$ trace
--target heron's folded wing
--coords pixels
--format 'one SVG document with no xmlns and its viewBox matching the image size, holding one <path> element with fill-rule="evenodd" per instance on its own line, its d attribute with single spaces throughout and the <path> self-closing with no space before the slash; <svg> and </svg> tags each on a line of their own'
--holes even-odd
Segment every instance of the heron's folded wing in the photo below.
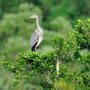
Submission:
<svg viewBox="0 0 90 90">
<path fill-rule="evenodd" d="M 38 43 L 37 44 L 37 48 L 39 46 L 43 39 L 43 37 L 39 37 Z"/>
<path fill-rule="evenodd" d="M 30 42 L 30 46 L 32 47 L 38 42 L 39 38 L 38 32 L 34 32 L 31 37 Z"/>
</svg>

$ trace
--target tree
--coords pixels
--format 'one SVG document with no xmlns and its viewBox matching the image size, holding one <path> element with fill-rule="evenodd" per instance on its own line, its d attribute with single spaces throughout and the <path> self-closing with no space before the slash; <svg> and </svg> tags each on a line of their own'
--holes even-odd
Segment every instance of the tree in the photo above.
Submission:
<svg viewBox="0 0 90 90">
<path fill-rule="evenodd" d="M 23 79 L 24 79 L 26 83 L 31 83 L 33 76 L 36 76 L 37 74 L 38 73 L 44 77 L 46 77 L 47 78 L 43 80 L 43 79 L 41 80 L 40 85 L 45 89 L 52 89 L 50 88 L 60 89 L 66 87 L 64 88 L 69 88 L 69 90 L 70 90 L 70 87 L 72 87 L 76 89 L 88 90 L 90 87 L 90 74 L 89 76 L 90 68 L 90 53 L 86 55 L 83 55 L 80 53 L 83 48 L 88 48 L 89 50 L 90 40 L 90 36 L 89 38 L 90 32 L 90 19 L 86 19 L 88 20 L 78 20 L 78 24 L 75 26 L 75 30 L 71 33 L 68 34 L 68 38 L 64 40 L 62 37 L 58 36 L 54 36 L 52 40 L 54 41 L 55 50 L 53 51 L 51 51 L 45 54 L 41 54 L 39 55 L 38 53 L 29 51 L 30 52 L 24 53 L 19 53 L 19 57 L 16 61 L 16 65 L 14 65 L 8 62 L 1 62 L 2 65 L 8 70 L 12 73 L 14 73 L 15 77 L 14 84 L 15 85 L 20 81 Z M 56 66 L 57 56 L 58 56 L 60 63 L 60 71 L 58 75 L 57 76 Z M 59 83 L 60 85 L 60 86 L 58 85 Z M 72 66 L 71 68 L 69 67 Z"/>
</svg>

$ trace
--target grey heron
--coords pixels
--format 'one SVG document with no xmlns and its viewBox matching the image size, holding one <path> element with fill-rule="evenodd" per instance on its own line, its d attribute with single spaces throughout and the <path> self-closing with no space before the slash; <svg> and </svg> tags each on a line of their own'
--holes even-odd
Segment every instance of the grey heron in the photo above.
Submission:
<svg viewBox="0 0 90 90">
<path fill-rule="evenodd" d="M 30 39 L 30 43 L 31 51 L 36 51 L 38 48 L 43 39 L 43 29 L 40 27 L 39 22 L 39 18 L 37 14 L 35 14 L 30 17 L 28 18 L 35 18 L 36 19 L 36 23 L 37 27 L 35 31 L 33 33 Z"/>
</svg>

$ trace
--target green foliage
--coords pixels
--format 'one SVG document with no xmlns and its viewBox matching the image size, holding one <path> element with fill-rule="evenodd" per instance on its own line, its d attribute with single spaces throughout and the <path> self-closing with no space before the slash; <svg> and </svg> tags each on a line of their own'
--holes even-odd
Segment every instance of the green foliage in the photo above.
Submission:
<svg viewBox="0 0 90 90">
<path fill-rule="evenodd" d="M 88 10 L 90 9 L 90 6 L 88 6 L 88 2 L 89 4 L 90 2 L 89 0 L 75 0 L 76 2 L 77 10 L 79 10 L 79 13 L 78 14 L 82 13 L 85 14 L 89 14 Z M 81 2 L 82 2 L 82 3 L 81 4 Z M 84 6 L 86 7 L 83 7 Z"/>
<path fill-rule="evenodd" d="M 40 23 L 42 18 L 41 13 L 42 15 L 42 13 L 41 9 L 34 5 L 32 4 L 24 3 L 17 6 L 17 13 L 11 13 L 13 12 L 6 13 L 3 15 L 3 19 L 0 23 L 0 62 L 2 61 L 6 61 L 13 62 L 11 63 L 17 67 L 19 66 L 15 65 L 15 63 L 16 61 L 14 59 L 18 58 L 18 52 L 27 52 L 25 51 L 30 50 L 30 44 L 29 46 L 30 37 L 32 33 L 35 29 L 36 24 L 34 20 L 29 20 L 31 19 L 27 18 L 35 13 L 39 15 L 40 17 Z M 0 71 L 1 71 L 0 74 L 1 75 L 2 72 L 2 76 L 0 76 L 0 84 L 1 83 L 3 84 L 0 87 L 0 89 L 5 90 L 9 89 L 10 90 L 14 90 L 14 89 L 10 88 L 11 85 L 12 87 L 13 79 L 15 77 L 13 77 L 6 72 L 5 71 L 1 66 Z M 26 90 L 26 88 L 32 89 L 36 87 L 37 89 L 38 87 L 41 88 L 38 86 L 33 85 L 32 87 L 32 83 L 30 86 L 26 84 L 25 86 L 24 81 L 22 81 L 22 83 L 15 87 L 15 89 L 16 90 L 16 89 L 20 90 L 22 89 L 22 90 Z M 24 86 L 23 89 L 22 88 L 23 85 Z M 9 8 L 10 7 L 6 8 L 9 9 Z M 9 82 L 10 79 L 10 84 Z M 28 7 L 28 11 L 27 9 Z M 1 12 L 0 14 L 1 16 Z M 6 80 L 7 82 L 5 82 Z M 6 83 L 6 85 L 4 84 Z M 6 73 L 3 73 L 4 72 Z"/>
<path fill-rule="evenodd" d="M 0 66 L 0 90 L 9 90 L 7 89 L 11 90 L 12 88 L 14 78 L 13 80 L 13 74 L 10 74 L 10 72 L 8 72 L 5 70 L 6 69 Z M 4 78 L 3 79 L 3 77 L 4 77 Z"/>
<path fill-rule="evenodd" d="M 34 0 L 33 1 L 31 0 L 21 0 L 17 1 L 19 0 L 15 0 L 11 1 L 11 0 L 6 1 L 0 0 L 0 6 L 1 10 L 3 13 L 13 11 L 11 12 L 16 12 L 18 8 L 16 7 L 18 6 L 22 3 L 27 3 L 28 1 L 28 3 L 32 2 L 33 4 Z M 8 7 L 8 8 L 7 9 L 7 7 Z"/>
<path fill-rule="evenodd" d="M 66 33 L 72 31 L 73 31 L 73 29 L 69 21 L 68 21 L 62 17 L 59 17 L 55 18 L 55 19 L 51 21 L 49 26 L 51 29 L 52 30 L 59 31 L 61 33 Z M 58 23 L 57 24 L 57 22 L 58 22 Z M 67 28 L 67 26 L 68 26 L 68 27 Z"/>
<path fill-rule="evenodd" d="M 47 0 L 21 0 L 17 1 L 19 0 L 15 0 L 11 1 L 11 0 L 6 1 L 0 0 L 0 9 L 1 7 L 0 12 L 1 12 L 0 15 L 2 20 L 2 18 L 4 13 L 12 12 L 14 13 L 18 12 L 18 6 L 23 3 L 33 3 L 33 4 L 38 6 L 38 7 L 42 9 L 43 13 L 43 20 L 46 21 L 50 20 L 51 21 L 58 16 L 64 16 L 65 18 L 69 18 L 71 21 L 72 25 L 76 24 L 76 21 L 79 17 L 84 16 L 84 18 L 90 16 L 90 11 L 89 13 L 90 8 L 90 4 L 89 6 L 90 1 L 88 0 L 49 0 L 51 1 Z M 26 6 L 24 7 L 27 8 L 28 11 L 28 7 Z"/>
<path fill-rule="evenodd" d="M 2 60 L 9 60 L 7 59 L 11 60 L 9 59 L 14 59 L 18 57 L 18 54 L 17 53 L 21 51 L 24 52 L 28 49 L 26 48 L 28 48 L 30 47 L 26 45 L 28 45 L 27 41 L 23 40 L 23 38 L 19 37 L 14 37 L 12 38 L 8 38 L 7 43 L 6 42 L 3 46 L 3 48 L 1 48 L 2 53 L 1 51 L 0 53 L 1 55 L 0 56 Z M 8 52 L 9 52 L 9 53 L 8 54 Z"/>
<path fill-rule="evenodd" d="M 36 90 L 40 90 L 40 86 L 36 85 L 29 84 L 25 84 L 23 80 L 16 86 L 14 88 L 13 85 L 14 75 L 9 72 L 5 70 L 5 68 L 0 66 L 0 90 L 27 90 L 27 89 L 31 90 L 36 89 Z M 23 87 L 22 88 L 22 86 L 23 86 Z"/>
<path fill-rule="evenodd" d="M 67 83 L 63 80 L 61 80 L 56 82 L 55 82 L 54 86 L 56 90 L 74 90 L 74 87 L 72 83 Z"/>
<path fill-rule="evenodd" d="M 90 17 L 90 0 L 0 0 L 0 60 L 3 61 L 7 61 L 6 68 L 10 68 L 8 70 L 12 72 L 13 72 L 13 68 L 11 67 L 16 67 L 14 68 L 19 73 L 15 74 L 16 77 L 16 83 L 19 81 L 18 78 L 21 79 L 19 84 L 14 87 L 12 86 L 14 75 L 14 74 L 10 74 L 10 72 L 5 71 L 4 67 L 0 67 L 0 89 L 3 90 L 8 90 L 6 89 L 13 90 L 24 90 L 31 89 L 29 90 L 35 89 L 40 90 L 42 85 L 44 89 L 54 87 L 55 89 L 60 88 L 58 89 L 64 88 L 62 89 L 69 88 L 75 88 L 79 90 L 83 90 L 88 89 L 88 86 L 89 82 L 87 79 L 90 79 L 90 64 L 90 60 L 89 62 L 90 54 L 90 19 L 86 19 Z M 25 75 L 21 72 L 20 73 L 21 68 L 27 69 L 31 64 L 28 63 L 24 64 L 24 63 L 20 66 L 18 62 L 16 63 L 17 60 L 13 60 L 19 57 L 22 62 L 22 56 L 25 55 L 30 58 L 29 54 L 31 57 L 36 54 L 31 55 L 32 52 L 27 52 L 30 48 L 29 44 L 30 40 L 30 37 L 33 31 L 35 30 L 36 26 L 35 20 L 29 19 L 28 17 L 35 13 L 39 15 L 40 22 L 40 26 L 44 29 L 44 38 L 38 50 L 38 57 L 41 61 L 43 59 L 47 61 L 44 65 L 45 61 L 40 63 L 42 63 L 43 68 L 41 69 L 44 69 L 46 64 L 47 68 L 48 66 L 48 73 L 41 74 L 40 71 L 36 71 L 36 75 L 35 73 L 32 77 L 28 77 L 27 75 L 28 69 L 27 71 Z M 56 74 L 56 65 L 57 55 L 59 58 L 61 66 L 60 67 L 61 73 L 57 76 Z M 72 26 L 76 24 L 77 23 L 76 19 L 81 19 L 83 20 L 78 20 L 78 24 L 75 27 L 74 32 Z M 48 63 L 48 59 L 52 56 L 52 63 Z M 53 69 L 49 67 L 53 65 L 55 69 L 54 71 L 51 70 Z M 25 54 L 23 54 L 19 56 L 17 52 L 21 52 Z M 66 35 L 68 31 L 72 32 L 73 30 L 73 33 L 69 33 L 67 37 Z M 51 39 L 54 35 L 55 36 L 53 39 L 54 43 L 54 45 Z M 45 58 L 46 56 L 47 60 L 45 59 L 43 54 L 41 53 L 45 53 Z M 26 78 L 25 79 L 23 78 L 26 74 Z M 76 74 L 74 75 L 70 74 L 72 73 Z M 30 83 L 24 83 L 27 82 L 30 81 Z M 57 86 L 60 84 L 61 87 Z M 36 61 L 37 56 L 34 56 L 36 57 Z M 30 78 L 30 80 L 27 79 Z M 55 65 L 52 64 L 54 63 Z M 39 69 L 41 68 L 40 66 Z M 86 78 L 85 77 L 86 74 Z"/>
<path fill-rule="evenodd" d="M 71 88 L 79 89 L 85 90 L 86 88 L 88 90 L 90 85 L 90 74 L 89 76 L 90 68 L 90 54 L 86 55 L 84 55 L 80 53 L 82 48 L 81 46 L 81 42 L 78 42 L 78 39 L 81 39 L 81 41 L 83 41 L 83 45 L 84 45 L 83 48 L 86 48 L 86 46 L 88 43 L 86 44 L 86 41 L 84 41 L 83 40 L 83 37 L 78 38 L 77 36 L 81 36 L 81 34 L 84 35 L 87 41 L 90 39 L 88 36 L 89 30 L 89 19 L 88 19 L 84 21 L 79 21 L 75 28 L 75 32 L 74 30 L 73 32 L 68 34 L 68 39 L 63 39 L 63 38 L 59 36 L 55 36 L 52 40 L 54 41 L 55 50 L 53 51 L 48 52 L 45 54 L 41 54 L 34 52 L 28 51 L 30 52 L 24 53 L 19 53 L 19 57 L 16 61 L 16 66 L 12 65 L 8 62 L 2 62 L 1 64 L 8 70 L 13 73 L 14 73 L 15 77 L 14 83 L 15 87 L 19 81 L 20 82 L 23 78 L 25 81 L 25 83 L 32 83 L 32 80 L 34 76 L 37 76 L 38 72 L 40 75 L 44 75 L 45 78 L 40 81 L 42 82 L 39 82 L 40 86 L 45 89 L 62 89 L 67 90 L 64 88 L 67 88 L 71 90 Z M 58 56 L 60 63 L 60 71 L 58 75 L 57 76 L 56 66 L 57 56 Z M 82 69 L 78 70 L 79 66 L 78 65 L 82 66 L 84 68 Z M 72 65 L 71 69 L 69 66 L 70 63 Z M 17 64 L 18 67 L 16 67 Z M 76 64 L 77 68 L 75 66 Z M 72 69 L 73 67 L 73 70 L 70 70 Z M 80 28 L 81 27 L 83 28 Z"/>
<path fill-rule="evenodd" d="M 50 10 L 50 15 L 51 15 L 49 19 L 52 19 L 58 16 L 63 16 L 67 18 L 69 18 L 71 15 L 71 19 L 73 16 L 73 12 L 74 14 L 75 8 L 73 4 L 72 6 L 68 0 L 62 0 L 60 4 L 59 2 L 54 8 L 53 6 Z"/>
<path fill-rule="evenodd" d="M 76 24 L 76 20 L 81 17 L 83 16 L 84 20 L 86 16 L 87 17 L 90 16 L 89 10 L 90 8 L 90 6 L 88 6 L 88 2 L 89 4 L 90 2 L 89 0 L 73 0 L 75 1 L 71 0 L 61 0 L 61 2 L 55 5 L 51 8 L 50 7 L 49 14 L 50 15 L 48 19 L 50 21 L 51 21 L 55 18 L 59 16 L 62 16 L 66 18 L 71 20 L 72 25 L 75 25 Z"/>
<path fill-rule="evenodd" d="M 24 52 L 30 49 L 29 42 L 30 36 L 34 30 L 36 25 L 35 24 L 33 21 L 28 18 L 30 16 L 36 12 L 40 17 L 40 22 L 42 17 L 41 15 L 42 11 L 37 7 L 36 8 L 33 4 L 23 3 L 25 4 L 21 4 L 18 8 L 18 13 L 14 14 L 10 13 L 9 14 L 5 14 L 4 17 L 3 21 L 1 21 L 0 26 L 0 42 L 1 46 L 0 51 L 0 56 L 2 60 L 4 60 L 13 59 L 18 57 L 17 53 L 21 51 L 22 52 Z"/>
<path fill-rule="evenodd" d="M 76 39 L 81 48 L 86 48 L 90 49 L 90 19 L 88 19 L 84 21 L 82 20 L 78 20 L 78 24 L 75 26 L 76 30 L 75 35 L 76 35 Z M 78 35 L 78 33 L 79 33 L 79 34 Z"/>
</svg>

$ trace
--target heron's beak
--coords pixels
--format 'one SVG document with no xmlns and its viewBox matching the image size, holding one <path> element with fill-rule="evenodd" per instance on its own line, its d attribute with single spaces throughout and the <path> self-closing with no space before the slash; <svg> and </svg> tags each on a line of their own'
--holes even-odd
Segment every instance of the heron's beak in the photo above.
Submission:
<svg viewBox="0 0 90 90">
<path fill-rule="evenodd" d="M 32 16 L 28 17 L 31 18 L 35 18 Z"/>
</svg>

